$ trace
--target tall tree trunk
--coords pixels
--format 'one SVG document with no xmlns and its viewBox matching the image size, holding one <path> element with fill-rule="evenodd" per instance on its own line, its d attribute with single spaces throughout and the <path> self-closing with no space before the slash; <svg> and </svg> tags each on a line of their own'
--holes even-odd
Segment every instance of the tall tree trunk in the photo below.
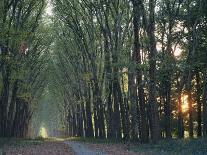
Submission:
<svg viewBox="0 0 207 155">
<path fill-rule="evenodd" d="M 83 120 L 81 106 L 79 103 L 77 106 L 77 114 L 76 112 L 77 118 L 77 122 L 78 128 L 77 135 L 78 137 L 82 137 L 83 135 Z"/>
<path fill-rule="evenodd" d="M 142 143 L 144 143 L 148 142 L 149 134 L 147 122 L 146 117 L 146 111 L 145 102 L 143 85 L 142 76 L 142 71 L 139 66 L 136 70 L 137 74 L 137 78 L 138 92 L 139 103 L 140 109 L 140 138 Z M 140 42 L 139 36 L 140 24 L 140 9 L 138 1 L 134 0 L 132 1 L 133 5 L 133 14 L 134 36 L 134 60 L 136 63 L 136 65 L 141 65 Z"/>
<path fill-rule="evenodd" d="M 180 138 L 184 138 L 184 130 L 183 121 L 182 106 L 182 101 L 181 97 L 182 97 L 180 92 L 178 99 L 178 137 Z"/>
<path fill-rule="evenodd" d="M 197 125 L 198 123 L 197 132 L 197 137 L 201 137 L 202 135 L 202 124 L 201 126 L 202 122 L 201 108 L 202 106 L 200 98 L 201 96 L 200 90 L 201 88 L 200 81 L 200 77 L 199 72 L 196 72 L 196 95 L 197 109 Z"/>
<path fill-rule="evenodd" d="M 120 107 L 121 121 L 123 133 L 123 139 L 128 139 L 129 132 L 128 134 L 127 132 L 127 125 L 125 112 L 126 108 L 125 110 L 125 104 L 123 99 L 122 94 L 121 86 L 119 84 L 118 86 L 118 90 L 117 90 L 119 98 Z"/>
<path fill-rule="evenodd" d="M 193 137 L 193 118 L 192 109 L 193 111 L 192 102 L 192 96 L 190 91 L 188 94 L 188 101 L 189 115 L 189 135 L 192 139 Z"/>
<path fill-rule="evenodd" d="M 91 97 L 90 86 L 88 89 L 88 93 L 87 91 L 88 96 L 86 102 L 86 112 L 87 118 L 86 116 L 87 120 L 87 137 L 93 137 L 94 135 L 93 127 L 92 120 L 91 105 Z"/>
<path fill-rule="evenodd" d="M 197 36 L 196 32 L 197 22 L 198 22 L 197 20 L 193 21 L 193 26 L 192 24 L 191 15 L 190 4 L 191 4 L 190 0 L 187 0 L 187 12 L 188 12 L 187 16 L 187 20 L 188 38 L 188 51 L 189 53 L 187 61 L 188 63 L 188 76 L 187 85 L 186 87 L 188 95 L 189 113 L 189 135 L 192 139 L 193 135 L 193 118 L 192 109 L 193 111 L 192 102 L 193 102 L 192 97 L 192 91 L 191 93 L 192 85 L 191 83 L 193 75 L 192 76 L 193 65 L 191 65 L 195 62 L 194 59 L 195 54 L 197 46 Z"/>
<path fill-rule="evenodd" d="M 14 120 L 15 114 L 16 102 L 18 87 L 18 80 L 16 80 L 13 85 L 13 87 L 11 101 L 9 108 L 8 116 L 7 125 L 7 135 L 8 137 L 11 136 L 12 130 L 11 132 L 12 128 L 12 125 Z"/>
<path fill-rule="evenodd" d="M 77 127 L 77 123 L 76 110 L 73 105 L 72 109 L 73 109 L 72 115 L 73 114 L 72 118 L 73 116 L 73 124 L 72 122 L 73 126 L 73 137 L 76 137 L 77 135 L 78 128 Z"/>
<path fill-rule="evenodd" d="M 106 85 L 107 99 L 107 111 L 106 115 L 107 121 L 107 138 L 115 138 L 114 135 L 115 132 L 113 126 L 113 117 L 112 100 L 112 76 L 111 59 L 111 54 L 109 48 L 109 39 L 108 35 L 107 30 L 103 28 L 102 31 L 104 38 L 104 48 L 105 54 L 104 63 L 105 81 Z"/>
<path fill-rule="evenodd" d="M 203 92 L 203 134 L 206 138 L 207 134 L 207 68 L 206 66 L 204 73 L 204 80 L 203 78 L 204 83 Z"/>
<path fill-rule="evenodd" d="M 130 126 L 129 113 L 129 106 L 127 96 L 125 95 L 124 99 L 123 103 L 124 101 L 123 105 L 124 103 L 124 107 L 125 121 L 125 129 L 124 132 L 125 130 L 124 135 L 124 139 L 127 140 L 130 138 L 130 128 L 129 130 Z"/>
<path fill-rule="evenodd" d="M 3 84 L 3 88 L 1 96 L 1 101 L 0 105 L 1 113 L 1 118 L 0 123 L 1 131 L 0 136 L 6 136 L 7 122 L 8 112 L 8 108 L 9 92 L 9 78 L 10 72 L 8 67 L 6 63 L 5 65 L 4 63 L 2 72 Z"/>
<path fill-rule="evenodd" d="M 108 99 L 107 110 L 108 123 L 107 134 L 107 138 L 115 138 L 114 135 L 116 134 L 114 134 L 115 132 L 113 126 L 113 116 L 112 101 L 112 84 L 109 84 L 109 92 L 108 97 L 107 101 Z"/>
<path fill-rule="evenodd" d="M 117 76 L 119 75 L 115 75 L 113 82 L 113 93 L 114 101 L 113 99 L 114 104 L 113 102 L 114 115 L 113 126 L 114 124 L 113 129 L 114 127 L 116 132 L 115 135 L 116 139 L 122 138 L 121 137 L 121 128 L 120 113 L 120 105 L 119 98 L 118 89 L 119 85 L 118 87 L 119 84 Z M 117 74 L 117 71 L 115 71 L 116 73 L 114 74 Z"/>
<path fill-rule="evenodd" d="M 85 104 L 83 103 L 85 103 L 83 99 L 82 98 L 81 105 L 81 109 L 82 117 L 83 131 L 83 137 L 86 137 L 87 127 L 86 113 Z"/>
<path fill-rule="evenodd" d="M 167 87 L 166 89 L 166 93 L 165 95 L 166 97 L 164 105 L 165 103 L 165 126 L 166 138 L 172 138 L 171 131 L 171 86 L 170 82 L 172 81 L 168 81 Z"/>
<path fill-rule="evenodd" d="M 138 136 L 138 112 L 137 114 L 138 110 L 137 97 L 137 92 L 135 80 L 135 75 L 134 71 L 135 72 L 132 68 L 133 67 L 129 67 L 128 81 L 128 85 L 129 97 L 131 105 L 130 109 L 131 119 L 131 123 L 130 127 L 131 131 L 130 130 L 131 136 L 131 137 L 133 140 L 137 140 Z"/>
<path fill-rule="evenodd" d="M 172 114 L 171 105 L 171 84 L 173 72 L 173 69 L 174 57 L 172 53 L 172 42 L 173 36 L 172 38 L 173 20 L 173 15 L 172 15 L 174 11 L 171 10 L 175 8 L 171 8 L 170 3 L 170 1 L 166 1 L 166 5 L 167 5 L 169 19 L 168 20 L 168 29 L 167 42 L 167 46 L 165 59 L 167 59 L 168 60 L 166 66 L 166 72 L 167 72 L 165 80 L 164 78 L 165 85 L 164 89 L 165 95 L 164 93 L 165 99 L 165 126 L 166 138 L 172 138 L 171 129 L 171 112 Z"/>
<path fill-rule="evenodd" d="M 155 6 L 155 1 L 153 0 L 149 0 L 149 23 L 148 28 L 149 46 L 149 79 L 150 77 L 149 86 L 149 103 L 150 113 L 151 125 L 152 141 L 155 142 L 159 141 L 161 137 L 160 132 L 159 118 L 158 113 L 158 109 L 156 97 L 156 53 L 157 55 L 155 36 L 155 22 L 154 18 Z"/>
</svg>

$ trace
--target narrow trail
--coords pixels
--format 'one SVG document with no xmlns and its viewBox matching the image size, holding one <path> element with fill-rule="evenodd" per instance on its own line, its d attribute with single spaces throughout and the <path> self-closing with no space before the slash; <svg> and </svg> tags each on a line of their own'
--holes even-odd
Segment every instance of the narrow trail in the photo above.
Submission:
<svg viewBox="0 0 207 155">
<path fill-rule="evenodd" d="M 88 148 L 84 145 L 78 142 L 70 141 L 65 141 L 67 142 L 63 142 L 72 148 L 76 155 L 108 155 L 100 151 L 98 153 L 97 150 L 92 150 Z"/>
</svg>

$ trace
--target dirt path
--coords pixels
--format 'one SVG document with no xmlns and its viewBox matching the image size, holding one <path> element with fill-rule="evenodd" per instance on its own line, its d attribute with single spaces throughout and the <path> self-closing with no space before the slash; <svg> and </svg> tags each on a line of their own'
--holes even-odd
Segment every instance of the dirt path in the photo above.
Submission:
<svg viewBox="0 0 207 155">
<path fill-rule="evenodd" d="M 2 155 L 1 150 L 2 149 L 4 153 L 2 154 L 5 155 L 138 155 L 136 154 L 128 151 L 127 152 L 128 148 L 126 145 L 122 144 L 114 144 L 108 143 L 110 144 L 100 143 L 90 143 L 78 141 L 72 141 L 68 140 L 66 141 L 59 139 L 55 139 L 46 141 L 26 140 L 13 141 L 4 145 L 0 150 L 0 155 Z"/>
<path fill-rule="evenodd" d="M 61 142 L 42 142 L 44 143 L 36 144 L 27 145 L 29 144 L 22 145 L 24 144 L 18 145 L 5 145 L 3 149 L 4 151 L 4 155 L 75 155 L 75 154 L 72 149 L 65 144 Z"/>
<path fill-rule="evenodd" d="M 67 142 L 63 142 L 66 144 L 70 147 L 72 148 L 76 155 L 106 155 L 108 154 L 104 154 L 102 151 L 98 150 L 94 150 L 87 147 L 87 145 L 82 144 L 82 143 L 70 141 L 65 141 Z"/>
</svg>

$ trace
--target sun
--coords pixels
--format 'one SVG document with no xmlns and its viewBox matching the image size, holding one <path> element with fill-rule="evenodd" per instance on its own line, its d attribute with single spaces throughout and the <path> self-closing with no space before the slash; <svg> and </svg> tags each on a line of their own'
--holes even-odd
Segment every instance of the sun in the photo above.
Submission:
<svg viewBox="0 0 207 155">
<path fill-rule="evenodd" d="M 176 46 L 172 47 L 174 48 L 174 56 L 176 57 L 180 57 L 182 53 L 182 50 L 180 46 Z"/>
<path fill-rule="evenodd" d="M 188 104 L 189 106 L 188 101 L 188 95 L 182 95 L 181 102 L 182 100 L 182 112 L 187 112 L 189 108 Z"/>
<path fill-rule="evenodd" d="M 179 49 L 176 49 L 174 52 L 174 56 L 177 57 L 179 57 L 182 53 L 183 52 Z"/>
</svg>

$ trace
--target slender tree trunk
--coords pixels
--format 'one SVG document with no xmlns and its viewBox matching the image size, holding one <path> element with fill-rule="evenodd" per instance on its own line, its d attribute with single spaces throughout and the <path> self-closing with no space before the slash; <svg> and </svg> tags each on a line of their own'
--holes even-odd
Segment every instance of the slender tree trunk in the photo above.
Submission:
<svg viewBox="0 0 207 155">
<path fill-rule="evenodd" d="M 181 94 L 179 94 L 178 101 L 178 137 L 180 138 L 184 138 L 184 129 L 183 122 L 182 105 Z"/>
<path fill-rule="evenodd" d="M 94 119 L 94 129 L 95 133 L 94 131 L 95 137 L 96 138 L 100 137 L 99 136 L 98 131 L 98 119 L 97 108 L 97 104 L 95 100 L 95 98 L 93 95 L 93 101 L 94 105 L 93 103 L 94 107 L 93 109 Z"/>
<path fill-rule="evenodd" d="M 14 119 L 15 114 L 16 102 L 17 95 L 18 85 L 18 80 L 16 80 L 13 85 L 12 95 L 11 102 L 9 108 L 7 124 L 8 124 L 7 129 L 7 135 L 8 137 L 11 136 L 12 131 L 10 130 L 12 130 L 12 126 Z"/>
<path fill-rule="evenodd" d="M 76 137 L 77 135 L 78 128 L 77 127 L 77 119 L 76 114 L 76 110 L 73 106 L 73 137 Z"/>
<path fill-rule="evenodd" d="M 130 66 L 129 68 L 128 81 L 129 93 L 129 97 L 131 105 L 130 109 L 131 119 L 131 123 L 130 127 L 131 131 L 130 130 L 131 139 L 136 140 L 137 140 L 138 136 L 138 112 L 137 114 L 138 110 L 137 111 L 138 107 L 138 106 L 136 98 L 137 98 L 137 92 L 136 94 L 137 89 L 136 88 L 134 72 L 131 68 Z"/>
<path fill-rule="evenodd" d="M 207 134 L 207 66 L 204 72 L 204 77 L 203 82 L 204 80 L 203 95 L 203 134 L 206 138 Z"/>
<path fill-rule="evenodd" d="M 112 102 L 112 86 L 110 83 L 109 88 L 108 102 L 107 106 L 108 116 L 107 114 L 108 118 L 108 125 L 107 134 L 107 138 L 115 138 L 114 135 L 116 134 L 112 134 L 115 132 L 113 126 L 113 117 Z"/>
<path fill-rule="evenodd" d="M 169 81 L 167 85 L 165 97 L 165 104 L 164 102 L 165 106 L 165 126 L 166 138 L 172 138 L 171 131 L 171 86 L 170 82 L 172 81 Z"/>
<path fill-rule="evenodd" d="M 101 98 L 100 101 L 100 108 L 99 117 L 100 125 L 99 132 L 100 136 L 99 134 L 100 138 L 105 138 L 106 136 L 105 130 L 104 115 L 104 109 L 103 105 L 101 101 Z"/>
<path fill-rule="evenodd" d="M 6 136 L 7 122 L 8 112 L 8 108 L 9 92 L 9 76 L 10 72 L 8 66 L 7 67 L 5 63 L 3 66 L 2 76 L 3 78 L 3 88 L 1 96 L 1 104 L 0 102 L 1 109 L 0 107 L 2 114 L 1 112 L 1 117 L 2 117 L 0 121 L 1 123 L 0 122 L 1 131 L 0 136 Z"/>
<path fill-rule="evenodd" d="M 127 139 L 129 133 L 127 133 L 126 124 L 125 109 L 126 111 L 125 106 L 125 104 L 123 100 L 121 87 L 122 86 L 118 85 L 118 90 L 117 88 L 118 98 L 119 96 L 118 100 L 119 98 L 120 107 L 121 121 L 123 133 L 123 139 Z"/>
<path fill-rule="evenodd" d="M 94 133 L 93 128 L 92 120 L 91 105 L 91 97 L 90 88 L 87 89 L 89 89 L 88 92 L 88 97 L 86 103 L 86 112 L 87 118 L 86 116 L 87 120 L 87 137 L 93 137 L 94 136 L 93 131 Z"/>
<path fill-rule="evenodd" d="M 109 48 L 109 40 L 108 33 L 106 31 L 108 30 L 103 29 L 102 31 L 104 38 L 104 47 L 105 55 L 104 62 L 105 80 L 106 85 L 107 99 L 107 110 L 106 114 L 107 122 L 107 138 L 115 138 L 114 135 L 115 132 L 113 126 L 113 117 L 112 100 L 112 75 L 111 60 L 111 56 Z"/>
<path fill-rule="evenodd" d="M 113 106 L 114 112 L 114 117 L 113 124 L 116 132 L 115 135 L 116 139 L 122 138 L 121 137 L 121 129 L 120 114 L 120 109 L 119 111 L 120 107 L 119 97 L 118 90 L 118 84 L 119 86 L 118 78 L 116 76 L 118 75 L 115 75 L 115 77 L 113 81 L 113 92 L 114 102 Z M 115 70 L 116 74 L 118 73 Z"/>
<path fill-rule="evenodd" d="M 76 112 L 77 118 L 77 122 L 78 128 L 77 135 L 78 137 L 82 137 L 83 135 L 83 120 L 81 106 L 79 103 L 77 106 L 77 114 Z"/>
<path fill-rule="evenodd" d="M 146 143 L 148 142 L 149 134 L 147 122 L 146 117 L 146 109 L 145 104 L 144 93 L 142 77 L 142 71 L 139 66 L 136 70 L 137 74 L 138 95 L 139 100 L 140 112 L 140 138 L 142 143 Z M 133 5 L 133 13 L 134 19 L 133 17 L 134 31 L 134 61 L 135 61 L 137 65 L 141 65 L 140 43 L 139 39 L 140 21 L 140 9 L 138 1 L 134 0 L 132 1 Z"/>
<path fill-rule="evenodd" d="M 171 129 L 171 118 L 172 120 L 171 112 L 172 114 L 171 105 L 171 83 L 173 71 L 173 67 L 174 59 L 172 55 L 172 24 L 172 18 L 170 14 L 169 24 L 169 28 L 168 29 L 169 31 L 167 45 L 167 53 L 165 58 L 167 59 L 169 64 L 165 64 L 167 68 L 166 67 L 166 72 L 168 72 L 167 76 L 166 74 L 166 79 L 164 79 L 165 83 L 165 104 L 165 126 L 166 138 L 172 138 Z"/>
<path fill-rule="evenodd" d="M 151 123 L 152 141 L 155 143 L 160 140 L 160 129 L 158 112 L 158 108 L 156 98 L 156 53 L 157 55 L 155 36 L 154 34 L 155 30 L 155 22 L 154 18 L 155 6 L 155 1 L 153 0 L 149 0 L 149 13 L 150 11 L 149 18 L 148 32 L 149 42 L 149 79 L 150 77 L 149 85 L 149 101 L 150 115 Z"/>
<path fill-rule="evenodd" d="M 190 91 L 188 94 L 188 102 L 189 106 L 188 104 L 189 110 L 189 135 L 192 139 L 193 137 L 193 119 L 192 108 L 193 110 L 192 103 L 192 96 Z"/>
<path fill-rule="evenodd" d="M 126 94 L 124 98 L 124 102 L 125 116 L 125 128 L 124 139 L 127 140 L 130 138 L 130 131 L 129 127 L 130 127 L 129 112 L 129 107 L 128 100 L 126 96 Z"/>
<path fill-rule="evenodd" d="M 196 95 L 197 109 L 197 121 L 198 125 L 197 130 L 197 137 L 201 137 L 202 135 L 202 124 L 201 126 L 202 122 L 202 118 L 201 111 L 202 113 L 201 108 L 202 106 L 200 98 L 201 96 L 200 88 L 201 90 L 200 80 L 200 76 L 198 71 L 196 74 Z"/>
<path fill-rule="evenodd" d="M 83 128 L 83 137 L 86 137 L 87 127 L 86 113 L 85 104 L 83 103 L 85 103 L 83 99 L 82 98 L 81 104 L 81 108 L 82 118 L 83 122 L 82 120 Z"/>
</svg>

